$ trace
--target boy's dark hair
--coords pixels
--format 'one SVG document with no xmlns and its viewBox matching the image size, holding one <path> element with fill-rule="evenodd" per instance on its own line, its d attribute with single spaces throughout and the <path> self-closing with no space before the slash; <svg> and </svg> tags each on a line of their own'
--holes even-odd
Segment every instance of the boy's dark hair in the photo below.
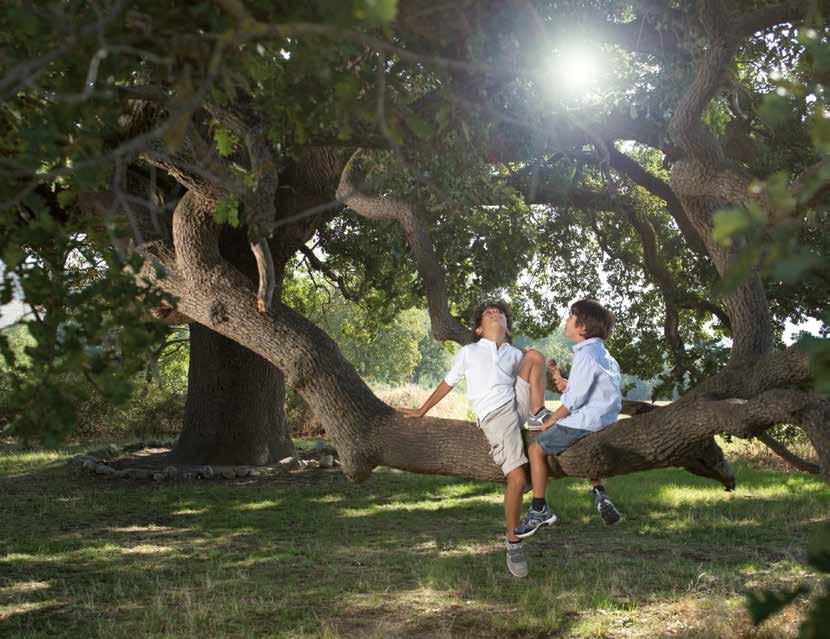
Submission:
<svg viewBox="0 0 830 639">
<path fill-rule="evenodd" d="M 597 337 L 606 340 L 614 324 L 615 320 L 614 315 L 597 301 L 590 299 L 584 299 L 574 303 L 569 310 L 576 318 L 577 325 L 583 329 L 583 333 L 586 339 Z"/>
<path fill-rule="evenodd" d="M 488 300 L 478 305 L 474 310 L 472 324 L 472 342 L 478 342 L 481 338 L 476 332 L 481 325 L 484 312 L 488 308 L 497 308 L 503 312 L 506 318 L 508 333 L 506 337 L 507 342 L 512 344 L 512 314 L 510 308 L 507 303 L 501 300 Z"/>
</svg>

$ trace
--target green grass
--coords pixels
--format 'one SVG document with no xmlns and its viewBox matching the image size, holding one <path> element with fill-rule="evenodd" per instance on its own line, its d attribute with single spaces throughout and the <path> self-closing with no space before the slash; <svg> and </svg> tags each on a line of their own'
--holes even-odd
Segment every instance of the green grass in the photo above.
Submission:
<svg viewBox="0 0 830 639">
<path fill-rule="evenodd" d="M 585 482 L 568 480 L 552 483 L 548 496 L 564 523 L 538 534 L 526 544 L 532 575 L 523 581 L 510 578 L 504 565 L 501 486 L 441 477 L 425 477 L 380 468 L 366 484 L 351 484 L 337 471 L 302 472 L 289 478 L 161 484 L 99 479 L 71 473 L 60 463 L 75 451 L 27 452 L 5 445 L 0 454 L 0 636 L 297 637 L 764 637 L 795 636 L 804 602 L 754 631 L 741 605 L 745 588 L 790 586 L 800 579 L 814 580 L 804 564 L 806 538 L 827 516 L 830 494 L 817 478 L 738 466 L 739 490 L 727 494 L 714 483 L 674 470 L 653 471 L 609 480 L 607 485 L 625 520 L 614 529 L 603 529 L 591 509 Z"/>
</svg>

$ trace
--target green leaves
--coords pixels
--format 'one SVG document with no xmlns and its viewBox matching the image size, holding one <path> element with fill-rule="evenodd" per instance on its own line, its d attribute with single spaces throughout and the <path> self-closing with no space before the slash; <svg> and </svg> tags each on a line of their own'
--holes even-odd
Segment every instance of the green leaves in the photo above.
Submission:
<svg viewBox="0 0 830 639">
<path fill-rule="evenodd" d="M 227 224 L 235 228 L 239 226 L 240 222 L 239 215 L 239 201 L 237 196 L 229 195 L 222 198 L 217 202 L 214 217 L 216 224 Z"/>
<path fill-rule="evenodd" d="M 354 15 L 357 19 L 366 21 L 373 24 L 377 24 L 381 25 L 386 24 L 394 20 L 397 14 L 397 0 L 356 0 L 354 4 Z"/>
<path fill-rule="evenodd" d="M 793 99 L 774 93 L 770 93 L 763 97 L 760 107 L 758 109 L 758 114 L 769 127 L 774 129 L 782 127 L 791 120 L 794 108 L 794 104 Z"/>
<path fill-rule="evenodd" d="M 135 372 L 144 366 L 146 357 L 167 330 L 161 323 L 147 319 L 147 309 L 175 303 L 170 297 L 139 283 L 112 249 L 99 250 L 92 244 L 96 231 L 72 223 L 58 224 L 56 217 L 65 216 L 56 198 L 48 201 L 39 195 L 29 201 L 24 215 L 6 215 L 0 224 L 0 254 L 7 261 L 2 276 L 2 302 L 9 302 L 13 289 L 22 293 L 25 302 L 35 308 L 28 321 L 4 330 L 0 336 L 0 373 L 4 406 L 14 417 L 8 427 L 10 432 L 24 439 L 38 439 L 56 445 L 78 424 L 81 402 L 95 394 L 106 402 L 120 403 L 130 396 Z M 135 254 L 133 267 L 140 267 L 141 257 Z"/>
<path fill-rule="evenodd" d="M 720 243 L 727 245 L 731 244 L 733 237 L 748 231 L 763 224 L 766 220 L 766 214 L 759 208 L 755 206 L 738 207 L 723 209 L 717 212 L 714 217 L 714 226 L 712 234 L 713 238 Z"/>
<path fill-rule="evenodd" d="M 240 142 L 239 138 L 232 132 L 228 129 L 218 124 L 214 124 L 213 135 L 217 150 L 222 157 L 228 157 L 236 151 Z"/>
</svg>

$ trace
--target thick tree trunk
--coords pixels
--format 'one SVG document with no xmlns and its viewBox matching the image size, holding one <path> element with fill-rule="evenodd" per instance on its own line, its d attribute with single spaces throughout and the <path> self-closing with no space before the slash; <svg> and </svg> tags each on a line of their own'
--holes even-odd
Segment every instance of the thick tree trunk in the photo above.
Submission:
<svg viewBox="0 0 830 639">
<path fill-rule="evenodd" d="M 188 391 L 182 430 L 173 452 L 174 460 L 180 463 L 228 465 L 262 465 L 275 462 L 295 453 L 285 412 L 285 383 L 283 373 L 270 362 L 236 342 L 200 324 L 192 323 L 188 377 Z M 225 226 L 219 240 L 221 255 L 252 280 L 257 279 L 257 269 L 244 234 Z M 280 300 L 286 256 L 278 252 L 275 256 L 276 285 L 275 296 Z"/>
<path fill-rule="evenodd" d="M 283 374 L 268 361 L 235 342 L 195 322 L 191 327 L 191 350 L 188 375 L 188 389 L 183 428 L 173 452 L 174 461 L 181 463 L 229 465 L 260 465 L 274 462 L 292 454 L 293 448 L 284 409 L 285 386 Z"/>
</svg>

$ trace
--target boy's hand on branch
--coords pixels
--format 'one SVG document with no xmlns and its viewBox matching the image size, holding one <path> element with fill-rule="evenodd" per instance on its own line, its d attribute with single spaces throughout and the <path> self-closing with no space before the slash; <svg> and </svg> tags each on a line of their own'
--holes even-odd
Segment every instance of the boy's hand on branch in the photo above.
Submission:
<svg viewBox="0 0 830 639">
<path fill-rule="evenodd" d="M 421 409 L 404 408 L 400 408 L 399 411 L 407 418 L 418 418 L 424 416 L 426 412 Z"/>
<path fill-rule="evenodd" d="M 568 380 L 560 376 L 555 382 L 557 389 L 560 393 L 564 393 L 567 387 Z"/>
</svg>

